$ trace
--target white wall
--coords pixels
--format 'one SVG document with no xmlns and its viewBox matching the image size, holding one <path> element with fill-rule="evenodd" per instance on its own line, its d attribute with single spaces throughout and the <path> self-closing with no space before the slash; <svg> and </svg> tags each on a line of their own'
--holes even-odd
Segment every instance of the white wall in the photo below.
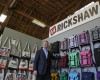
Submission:
<svg viewBox="0 0 100 80">
<path fill-rule="evenodd" d="M 39 50 L 41 47 L 41 42 L 43 41 L 34 37 L 32 37 L 30 36 L 16 31 L 6 27 L 3 33 L 2 38 L 2 44 L 6 38 L 6 37 L 10 37 L 12 40 L 12 38 L 17 40 L 18 38 L 21 42 L 21 45 L 22 49 L 23 49 L 27 41 L 29 42 L 31 50 L 33 49 L 35 43 L 36 44 L 37 44 Z"/>
</svg>

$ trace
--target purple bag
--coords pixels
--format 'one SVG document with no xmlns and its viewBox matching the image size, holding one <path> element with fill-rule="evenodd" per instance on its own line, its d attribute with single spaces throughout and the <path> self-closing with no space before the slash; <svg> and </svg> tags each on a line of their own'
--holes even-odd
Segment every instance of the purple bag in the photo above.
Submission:
<svg viewBox="0 0 100 80">
<path fill-rule="evenodd" d="M 98 71 L 97 74 L 97 80 L 100 80 L 100 71 Z"/>
<path fill-rule="evenodd" d="M 89 39 L 89 31 L 88 30 L 86 31 L 82 32 L 84 33 L 79 34 L 79 41 L 80 45 L 89 44 L 90 40 Z"/>
<path fill-rule="evenodd" d="M 66 40 L 60 41 L 60 50 L 62 50 L 63 51 L 68 49 L 68 39 L 64 39 Z"/>
</svg>

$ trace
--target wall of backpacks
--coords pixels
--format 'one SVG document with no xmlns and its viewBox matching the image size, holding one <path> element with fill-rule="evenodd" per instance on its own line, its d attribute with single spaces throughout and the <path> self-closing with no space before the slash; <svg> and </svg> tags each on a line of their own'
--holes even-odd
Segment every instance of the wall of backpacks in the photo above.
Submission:
<svg viewBox="0 0 100 80">
<path fill-rule="evenodd" d="M 37 45 L 35 44 L 32 51 L 30 50 L 30 46 L 28 42 L 27 41 L 23 50 L 21 48 L 20 40 L 16 40 L 12 39 L 9 37 L 8 36 L 2 45 L 1 44 L 0 53 L 0 80 L 34 80 L 36 79 L 34 75 L 33 77 L 33 71 L 34 59 L 37 49 Z"/>
<path fill-rule="evenodd" d="M 53 40 L 53 38 L 49 39 L 50 40 L 46 39 L 50 42 L 50 50 L 53 54 L 54 56 L 62 54 L 66 54 L 66 56 L 64 57 L 62 57 L 58 60 L 52 62 L 52 65 L 57 64 L 59 64 L 54 66 L 56 67 L 52 67 L 51 72 L 51 74 L 52 80 L 99 80 L 100 78 L 100 53 L 99 55 L 100 51 L 100 26 L 97 26 L 89 30 L 86 30 L 78 34 L 74 34 L 74 35 L 67 38 L 62 39 L 52 42 Z"/>
</svg>

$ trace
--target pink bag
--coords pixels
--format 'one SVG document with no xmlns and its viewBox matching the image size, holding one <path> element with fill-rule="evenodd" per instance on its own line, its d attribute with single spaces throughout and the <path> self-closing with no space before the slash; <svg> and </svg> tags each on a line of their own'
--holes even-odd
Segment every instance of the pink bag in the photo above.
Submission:
<svg viewBox="0 0 100 80">
<path fill-rule="evenodd" d="M 90 40 L 89 39 L 89 34 L 88 30 L 86 31 L 82 32 L 84 33 L 79 34 L 79 41 L 80 45 L 89 44 Z"/>
<path fill-rule="evenodd" d="M 60 41 L 60 50 L 62 50 L 63 51 L 68 49 L 68 39 L 64 39 L 66 40 Z"/>
<path fill-rule="evenodd" d="M 92 66 L 93 62 L 92 59 L 92 55 L 90 50 L 87 50 L 80 52 L 80 62 L 82 67 L 88 66 Z"/>
</svg>

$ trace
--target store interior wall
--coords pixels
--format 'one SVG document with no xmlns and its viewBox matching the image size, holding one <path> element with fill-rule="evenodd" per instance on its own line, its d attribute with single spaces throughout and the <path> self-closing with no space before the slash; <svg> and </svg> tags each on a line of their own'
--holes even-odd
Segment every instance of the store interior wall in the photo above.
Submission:
<svg viewBox="0 0 100 80">
<path fill-rule="evenodd" d="M 89 30 L 89 33 L 90 33 L 90 31 L 92 28 L 95 28 L 95 26 L 100 26 L 100 18 L 98 18 L 89 22 L 74 28 L 67 31 L 58 35 L 55 36 L 50 38 L 47 38 L 41 41 L 47 40 L 49 43 L 52 43 L 56 41 L 62 41 L 64 38 L 67 38 L 73 35 L 72 35 L 79 34 L 79 33 L 82 33 L 83 31 Z M 95 80 L 98 80 L 96 79 L 96 74 L 98 74 L 96 73 L 96 68 L 95 67 L 85 67 L 85 68 L 80 68 L 79 66 L 78 68 L 71 68 L 70 71 L 74 71 L 76 69 L 77 72 L 79 72 L 81 74 L 81 70 L 83 72 L 89 70 L 90 72 L 94 72 L 95 75 Z M 94 54 L 94 51 L 93 51 L 93 44 L 92 41 L 90 40 L 91 43 L 92 54 Z M 63 71 L 69 72 L 69 69 L 67 68 L 61 70 L 63 72 Z M 94 45 L 96 49 L 96 47 L 98 47 L 100 45 L 100 41 L 99 44 L 98 43 Z M 99 72 L 100 71 L 100 67 L 98 67 Z M 80 75 L 80 80 L 81 80 L 81 75 Z M 60 51 L 60 55 L 62 52 Z M 91 39 L 91 36 L 90 36 L 90 39 Z M 93 57 L 93 60 L 94 60 L 94 57 Z M 89 46 L 87 48 L 89 48 Z M 91 35 L 91 34 L 90 34 Z M 84 47 L 85 48 L 85 47 Z"/>
<path fill-rule="evenodd" d="M 24 47 L 27 41 L 28 41 L 28 42 L 30 45 L 31 52 L 34 46 L 35 43 L 38 47 L 39 50 L 41 47 L 41 42 L 43 41 L 34 37 L 32 37 L 30 36 L 19 32 L 6 27 L 5 28 L 2 36 L 1 45 L 7 37 L 11 37 L 9 38 L 17 40 L 19 39 L 21 43 L 21 49 L 23 50 Z"/>
</svg>

